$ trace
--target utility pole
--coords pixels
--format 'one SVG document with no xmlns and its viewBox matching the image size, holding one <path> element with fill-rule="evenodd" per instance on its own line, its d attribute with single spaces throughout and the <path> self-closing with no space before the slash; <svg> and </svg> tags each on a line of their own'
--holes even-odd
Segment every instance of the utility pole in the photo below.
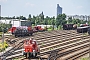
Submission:
<svg viewBox="0 0 90 60">
<path fill-rule="evenodd" d="M 90 37 L 89 39 L 89 60 L 90 60 Z"/>
<path fill-rule="evenodd" d="M 4 54 L 4 28 L 2 28 L 2 40 L 3 52 L 2 60 L 6 60 L 6 58 Z"/>
<path fill-rule="evenodd" d="M 89 40 L 89 60 L 90 60 L 90 38 Z"/>
<path fill-rule="evenodd" d="M 2 27 L 2 39 L 3 49 L 4 51 L 4 30 L 3 32 L 4 29 Z"/>
<path fill-rule="evenodd" d="M 1 19 L 1 4 L 0 6 L 0 21 Z"/>
</svg>

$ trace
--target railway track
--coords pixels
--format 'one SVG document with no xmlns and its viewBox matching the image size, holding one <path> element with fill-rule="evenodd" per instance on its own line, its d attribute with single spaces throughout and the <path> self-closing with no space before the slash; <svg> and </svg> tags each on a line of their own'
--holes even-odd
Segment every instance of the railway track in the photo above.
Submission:
<svg viewBox="0 0 90 60">
<path fill-rule="evenodd" d="M 52 31 L 52 32 L 44 32 L 44 33 L 40 33 L 36 35 L 31 37 L 35 37 L 35 39 L 38 41 L 41 48 L 41 54 L 39 55 L 44 56 L 45 55 L 51 56 L 53 55 L 56 56 L 56 54 L 60 54 L 58 53 L 59 52 L 61 51 L 61 49 L 64 50 L 69 48 L 71 48 L 76 46 L 76 43 L 77 45 L 81 45 L 83 43 L 84 44 L 90 41 L 89 40 L 87 40 L 87 38 L 90 38 L 90 36 L 85 36 L 81 34 L 77 34 L 75 31 L 69 31 L 68 33 L 67 31 Z M 13 52 L 13 54 L 10 54 L 10 55 L 14 55 L 20 52 L 15 52 L 14 48 L 13 51 L 10 51 L 10 53 L 12 53 Z M 54 52 L 55 54 L 49 54 L 51 53 Z M 18 48 L 22 48 L 18 45 Z M 78 42 L 82 42 L 82 43 L 78 43 Z M 10 56 L 7 54 L 7 56 Z M 22 44 L 19 42 L 21 44 L 22 47 Z M 84 39 L 86 39 L 86 41 Z M 42 43 L 44 43 L 42 44 Z M 50 46 L 48 47 L 48 46 Z M 38 36 L 37 36 L 38 35 Z M 73 35 L 73 36 L 72 36 Z M 81 41 L 82 40 L 82 41 Z M 22 41 L 21 41 L 22 42 Z M 85 46 L 86 47 L 86 46 Z M 62 53 L 63 54 L 63 53 Z M 61 55 L 61 54 L 60 55 Z"/>
<path fill-rule="evenodd" d="M 56 49 L 58 50 L 55 49 L 55 51 L 60 51 L 57 49 L 62 49 L 62 51 L 65 49 L 75 47 L 77 45 L 85 43 L 85 41 L 81 42 L 80 42 L 76 44 L 77 43 L 73 43 L 73 45 L 65 46 L 67 47 L 64 46 L 60 48 Z M 51 52 L 50 50 L 49 53 Z M 87 41 L 88 43 L 88 40 Z"/>
<path fill-rule="evenodd" d="M 57 60 L 57 58 L 62 57 L 59 59 L 58 60 L 68 60 L 68 59 L 64 59 L 67 58 L 67 56 L 65 57 L 65 55 L 68 55 L 71 56 L 73 52 L 76 52 L 78 51 L 81 52 L 81 50 L 80 49 L 83 49 L 85 50 L 88 49 L 89 45 L 87 44 L 88 45 L 81 46 L 74 49 L 69 50 L 59 53 L 56 54 L 55 58 L 54 56 L 51 56 L 51 59 L 50 60 L 54 60 L 54 59 Z M 85 49 L 84 48 L 85 48 Z M 77 53 L 76 53 L 77 54 Z M 71 55 L 70 54 L 71 54 Z M 72 60 L 72 59 L 71 60 Z"/>
</svg>

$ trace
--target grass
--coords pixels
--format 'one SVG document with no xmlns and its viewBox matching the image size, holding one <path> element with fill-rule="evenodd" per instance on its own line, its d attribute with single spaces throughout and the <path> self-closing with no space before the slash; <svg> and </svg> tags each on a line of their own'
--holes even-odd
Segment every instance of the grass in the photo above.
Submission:
<svg viewBox="0 0 90 60">
<path fill-rule="evenodd" d="M 82 34 L 86 36 L 89 34 L 87 33 Z"/>
<path fill-rule="evenodd" d="M 52 29 L 47 29 L 48 31 L 52 31 Z"/>
<path fill-rule="evenodd" d="M 84 58 L 79 59 L 81 60 L 90 60 L 90 58 L 88 57 Z"/>
<path fill-rule="evenodd" d="M 49 28 L 46 30 L 51 31 L 53 30 L 53 28 Z M 59 30 L 56 28 L 54 28 L 54 30 Z"/>
<path fill-rule="evenodd" d="M 41 45 L 43 46 L 44 44 L 42 41 Z"/>
<path fill-rule="evenodd" d="M 14 58 L 16 59 L 12 59 L 15 60 L 20 60 L 18 58 Z"/>
<path fill-rule="evenodd" d="M 11 60 L 22 60 L 20 59 L 25 57 L 23 56 L 19 57 L 21 58 L 16 57 L 18 58 L 14 58 Z"/>
</svg>

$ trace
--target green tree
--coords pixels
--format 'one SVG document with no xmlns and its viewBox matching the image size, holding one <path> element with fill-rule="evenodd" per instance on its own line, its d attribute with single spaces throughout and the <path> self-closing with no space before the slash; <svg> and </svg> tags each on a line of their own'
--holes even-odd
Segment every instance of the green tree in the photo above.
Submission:
<svg viewBox="0 0 90 60">
<path fill-rule="evenodd" d="M 86 24 L 87 21 L 82 21 L 82 24 Z"/>
<path fill-rule="evenodd" d="M 39 16 L 36 16 L 35 25 L 39 25 L 40 23 L 40 21 L 39 18 L 40 20 Z"/>
<path fill-rule="evenodd" d="M 62 21 L 62 25 L 66 24 L 67 22 L 68 21 L 64 20 Z"/>
<path fill-rule="evenodd" d="M 54 30 L 55 20 L 55 15 L 54 17 L 53 15 L 52 20 L 51 22 L 53 26 L 53 30 Z"/>
<path fill-rule="evenodd" d="M 17 16 L 16 19 L 20 19 L 21 18 Z"/>
<path fill-rule="evenodd" d="M 77 24 L 77 23 L 76 19 L 73 19 L 72 23 L 73 21 L 73 24 Z"/>
<path fill-rule="evenodd" d="M 66 16 L 63 12 L 62 16 L 62 20 L 66 20 Z"/>
<path fill-rule="evenodd" d="M 89 26 L 90 25 L 90 21 L 88 21 Z"/>
<path fill-rule="evenodd" d="M 57 27 L 57 29 L 59 25 L 63 25 L 64 24 L 66 19 L 66 15 L 64 14 L 59 14 L 56 19 L 56 23 Z"/>
<path fill-rule="evenodd" d="M 31 19 L 31 14 L 29 14 L 28 19 L 29 20 L 31 21 L 32 17 Z"/>
<path fill-rule="evenodd" d="M 51 25 L 50 17 L 48 17 L 50 16 L 46 17 L 48 22 L 47 26 L 48 25 Z"/>
<path fill-rule="evenodd" d="M 44 16 L 43 12 L 40 14 L 39 15 L 40 24 L 44 24 Z"/>
<path fill-rule="evenodd" d="M 31 21 L 33 25 L 34 24 L 35 25 L 36 16 L 33 15 L 33 17 Z"/>
<path fill-rule="evenodd" d="M 40 15 L 42 22 L 44 20 L 44 16 L 43 11 Z"/>
<path fill-rule="evenodd" d="M 68 19 L 68 23 L 72 23 L 72 17 L 69 17 Z"/>
<path fill-rule="evenodd" d="M 76 18 L 77 23 L 81 23 L 81 20 L 77 19 Z"/>
<path fill-rule="evenodd" d="M 1 29 L 0 27 L 0 32 L 5 31 L 3 32 L 7 32 L 10 27 L 11 29 L 11 24 L 9 24 L 1 23 L 0 25 Z"/>
<path fill-rule="evenodd" d="M 1 17 L 0 15 L 0 19 L 1 21 Z"/>
<path fill-rule="evenodd" d="M 13 16 L 12 19 L 15 19 L 15 16 Z"/>
<path fill-rule="evenodd" d="M 34 22 L 30 20 L 32 20 L 31 15 L 30 13 L 28 16 L 28 20 L 27 18 L 29 24 L 32 25 L 33 23 Z"/>
<path fill-rule="evenodd" d="M 49 17 L 47 15 L 46 18 L 44 20 L 44 24 L 47 25 L 48 25 L 48 23 Z"/>
<path fill-rule="evenodd" d="M 83 21 L 78 19 L 73 19 L 72 22 L 74 24 L 79 24 L 83 23 Z"/>
<path fill-rule="evenodd" d="M 19 19 L 26 20 L 26 17 L 22 16 L 20 16 Z"/>
</svg>

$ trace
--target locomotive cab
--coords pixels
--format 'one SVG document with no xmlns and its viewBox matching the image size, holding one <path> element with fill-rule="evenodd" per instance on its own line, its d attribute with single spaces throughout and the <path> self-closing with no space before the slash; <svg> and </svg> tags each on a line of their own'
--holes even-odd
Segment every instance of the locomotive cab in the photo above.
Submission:
<svg viewBox="0 0 90 60">
<path fill-rule="evenodd" d="M 36 41 L 32 40 L 25 40 L 24 43 L 24 50 L 23 55 L 27 58 L 32 57 L 36 57 L 38 53 L 39 54 L 40 53 L 40 49 Z"/>
</svg>

